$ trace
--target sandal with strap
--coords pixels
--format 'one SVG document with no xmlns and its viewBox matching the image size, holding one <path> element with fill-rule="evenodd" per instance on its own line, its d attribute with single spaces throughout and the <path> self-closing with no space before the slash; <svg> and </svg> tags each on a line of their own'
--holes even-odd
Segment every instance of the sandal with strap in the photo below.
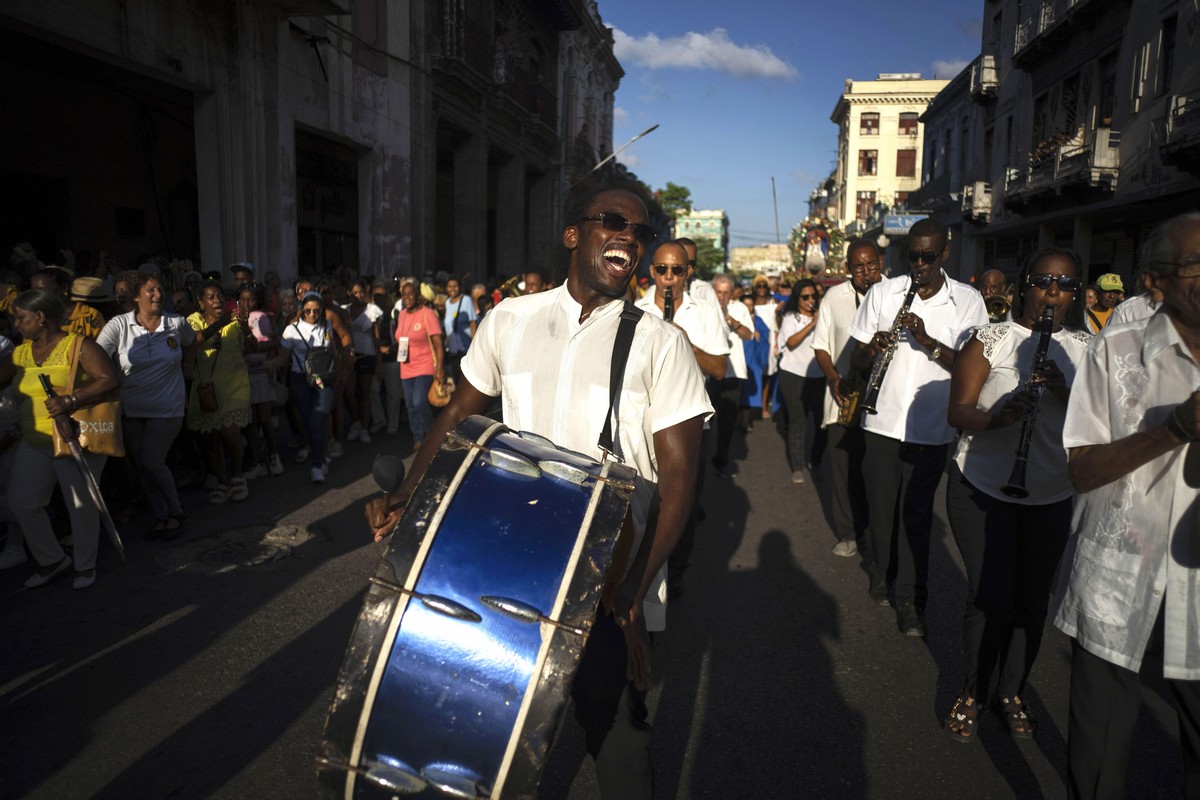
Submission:
<svg viewBox="0 0 1200 800">
<path fill-rule="evenodd" d="M 230 489 L 229 496 L 233 501 L 238 502 L 246 500 L 249 496 L 247 481 L 245 477 L 235 477 L 230 480 Z"/>
<path fill-rule="evenodd" d="M 964 691 L 957 697 L 953 706 L 943 721 L 942 731 L 956 742 L 966 744 L 974 741 L 976 733 L 976 725 L 981 708 L 977 701 Z"/>
<path fill-rule="evenodd" d="M 219 484 L 210 492 L 209 498 L 210 504 L 223 504 L 229 500 L 229 487 L 224 484 Z"/>
<path fill-rule="evenodd" d="M 1023 739 L 1031 739 L 1036 731 L 1037 724 L 1029 712 L 1029 706 L 1015 694 L 1012 698 L 997 697 L 995 702 L 996 710 L 1001 714 L 1007 725 L 1010 733 L 1014 738 Z"/>
</svg>

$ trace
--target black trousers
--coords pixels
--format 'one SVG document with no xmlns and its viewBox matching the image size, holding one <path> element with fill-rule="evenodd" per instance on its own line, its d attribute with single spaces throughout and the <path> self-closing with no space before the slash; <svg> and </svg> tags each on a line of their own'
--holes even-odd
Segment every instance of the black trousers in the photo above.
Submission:
<svg viewBox="0 0 1200 800">
<path fill-rule="evenodd" d="M 650 750 L 652 729 L 646 720 L 648 714 L 644 692 L 639 691 L 626 679 L 627 651 L 623 632 L 601 606 L 584 650 L 571 692 L 577 721 L 584 730 L 587 750 L 595 762 L 601 796 L 604 800 L 649 799 L 653 797 L 653 775 Z"/>
<path fill-rule="evenodd" d="M 836 536 L 841 541 L 855 541 L 866 562 L 872 552 L 869 535 L 866 490 L 863 479 L 862 467 L 865 451 L 864 431 L 859 426 L 849 427 L 834 424 L 826 428 L 827 443 L 823 460 L 827 467 L 831 500 L 831 510 Z M 874 563 L 873 554 L 869 563 Z"/>
<path fill-rule="evenodd" d="M 1024 505 L 1002 501 L 979 490 L 965 478 L 956 463 L 949 464 L 946 498 L 947 516 L 965 567 L 968 585 L 963 624 L 963 652 L 966 677 L 964 688 L 976 699 L 986 695 L 992 672 L 1001 664 L 996 693 L 1005 699 L 1022 694 L 1030 671 L 1040 649 L 1050 590 L 1070 529 L 1072 502 L 1070 498 L 1046 505 Z"/>
<path fill-rule="evenodd" d="M 884 575 L 893 576 L 893 600 L 897 608 L 911 602 L 923 610 L 927 597 L 929 542 L 933 518 L 933 498 L 945 467 L 948 445 L 911 444 L 866 431 L 863 475 L 866 482 L 872 544 L 876 564 Z"/>
<path fill-rule="evenodd" d="M 1073 639 L 1068 734 L 1068 793 L 1073 800 L 1117 800 L 1138 795 L 1132 788 L 1127 795 L 1126 778 L 1131 746 L 1141 709 L 1141 681 L 1139 673 L 1123 668 L 1089 652 Z M 1185 773 L 1184 796 L 1192 800 L 1200 800 L 1200 682 L 1168 679 L 1167 683 L 1176 707 Z M 1163 618 L 1161 608 L 1142 663 L 1142 669 L 1162 670 Z"/>
<path fill-rule="evenodd" d="M 742 378 L 726 378 L 719 381 L 708 381 L 709 396 L 715 410 L 714 418 L 716 431 L 715 451 L 711 462 L 719 469 L 727 465 L 729 461 L 729 452 L 740 406 L 742 387 Z"/>
<path fill-rule="evenodd" d="M 787 412 L 787 454 L 791 470 L 797 470 L 820 463 L 824 448 L 824 432 L 819 426 L 824 414 L 825 377 L 808 378 L 785 370 L 778 372 L 780 396 Z"/>
</svg>

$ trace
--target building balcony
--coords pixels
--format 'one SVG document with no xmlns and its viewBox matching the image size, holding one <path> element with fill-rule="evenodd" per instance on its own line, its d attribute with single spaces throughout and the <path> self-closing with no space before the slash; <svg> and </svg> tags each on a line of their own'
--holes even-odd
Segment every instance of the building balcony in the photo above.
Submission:
<svg viewBox="0 0 1200 800">
<path fill-rule="evenodd" d="M 995 98 L 999 82 L 995 56 L 991 54 L 982 54 L 975 59 L 970 66 L 970 95 L 975 102 L 985 102 Z"/>
<path fill-rule="evenodd" d="M 1027 170 L 1012 172 L 1006 177 L 1005 206 L 1019 209 L 1047 202 L 1058 202 L 1061 195 L 1074 195 L 1077 202 L 1097 199 L 1112 192 L 1116 186 L 1120 163 L 1120 132 L 1105 128 L 1094 130 L 1091 141 L 1077 142 L 1072 141 L 1049 146 L 1039 146 L 1039 156 L 1032 157 Z"/>
<path fill-rule="evenodd" d="M 1165 131 L 1164 140 L 1160 148 L 1161 157 L 1164 164 L 1186 171 L 1195 176 L 1200 176 L 1200 91 L 1185 95 L 1178 95 L 1173 98 L 1165 121 Z"/>
<path fill-rule="evenodd" d="M 351 9 L 353 5 L 349 0 L 274 0 L 273 5 L 278 8 L 281 15 L 285 17 L 348 15 L 352 13 Z"/>
<path fill-rule="evenodd" d="M 1043 0 L 1041 7 L 1032 15 L 1017 26 L 1014 43 L 1013 62 L 1019 67 L 1026 69 L 1053 55 L 1057 50 L 1056 46 L 1069 37 L 1078 29 L 1085 10 L 1094 12 L 1103 4 L 1090 0 Z"/>
<path fill-rule="evenodd" d="M 926 182 L 918 189 L 910 193 L 906 202 L 906 207 L 914 212 L 919 211 L 933 212 L 956 207 L 958 198 L 952 194 L 949 174 L 945 173 Z"/>
<path fill-rule="evenodd" d="M 984 181 L 976 181 L 963 186 L 961 207 L 964 218 L 970 221 L 985 224 L 991 220 L 992 199 L 991 184 Z"/>
</svg>

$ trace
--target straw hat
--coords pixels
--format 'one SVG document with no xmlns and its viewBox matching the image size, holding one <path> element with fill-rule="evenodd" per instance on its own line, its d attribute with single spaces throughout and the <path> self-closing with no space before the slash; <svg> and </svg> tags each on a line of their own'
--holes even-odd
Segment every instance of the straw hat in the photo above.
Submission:
<svg viewBox="0 0 1200 800">
<path fill-rule="evenodd" d="M 114 302 L 115 299 L 110 286 L 101 278 L 88 276 L 77 278 L 72 282 L 70 297 L 72 301 L 95 305 L 96 304 Z"/>
<path fill-rule="evenodd" d="M 440 408 L 444 407 L 449 403 L 456 386 L 453 378 L 447 377 L 444 384 L 440 383 L 435 380 L 431 385 L 427 398 L 430 405 L 435 408 Z"/>
</svg>

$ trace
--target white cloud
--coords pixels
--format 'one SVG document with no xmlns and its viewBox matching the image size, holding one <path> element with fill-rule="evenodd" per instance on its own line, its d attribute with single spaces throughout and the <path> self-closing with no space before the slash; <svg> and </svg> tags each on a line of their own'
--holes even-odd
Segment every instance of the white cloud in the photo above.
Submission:
<svg viewBox="0 0 1200 800">
<path fill-rule="evenodd" d="M 777 56 L 765 45 L 739 45 L 731 41 L 723 28 L 717 28 L 706 34 L 689 32 L 681 36 L 663 39 L 652 33 L 636 39 L 614 27 L 614 52 L 619 61 L 638 65 L 651 69 L 677 68 L 694 69 L 708 69 L 731 74 L 735 76 L 790 80 L 797 77 L 797 71 Z"/>
<path fill-rule="evenodd" d="M 947 60 L 935 60 L 932 65 L 934 79 L 952 79 L 970 63 L 968 60 L 960 59 L 951 59 Z"/>
<path fill-rule="evenodd" d="M 631 169 L 636 167 L 639 165 L 640 161 L 637 155 L 626 150 L 615 158 L 618 162 Z"/>
<path fill-rule="evenodd" d="M 630 117 L 629 112 L 620 107 L 614 107 L 613 112 L 613 120 L 615 125 L 620 126 L 626 124 Z"/>
</svg>

